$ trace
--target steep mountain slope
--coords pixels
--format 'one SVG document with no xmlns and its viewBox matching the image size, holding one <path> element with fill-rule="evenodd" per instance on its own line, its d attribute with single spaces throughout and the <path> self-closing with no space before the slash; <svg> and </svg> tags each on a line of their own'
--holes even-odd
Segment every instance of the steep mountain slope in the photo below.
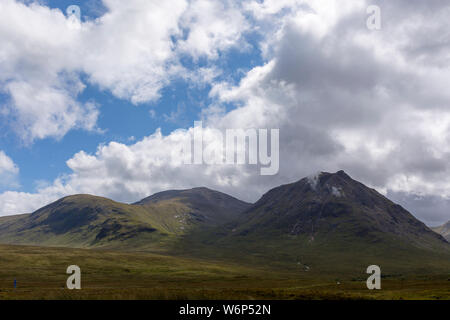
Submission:
<svg viewBox="0 0 450 320">
<path fill-rule="evenodd" d="M 402 270 L 450 270 L 450 244 L 441 236 L 431 230 L 407 211 L 374 190 L 352 179 L 343 170 L 333 174 L 324 172 L 301 180 L 297 182 L 272 189 L 241 215 L 239 219 L 223 228 L 211 228 L 209 232 L 186 235 L 184 241 L 180 243 L 179 251 L 186 252 L 190 250 L 195 255 L 229 256 L 241 260 L 246 259 L 255 263 L 292 265 L 306 271 L 320 269 L 325 272 L 333 272 L 337 269 L 350 271 L 361 270 L 372 264 L 379 264 L 398 273 Z M 198 250 L 196 244 L 206 244 Z"/>
<path fill-rule="evenodd" d="M 197 188 L 190 190 L 173 191 L 157 194 L 132 205 L 120 203 L 104 198 L 87 195 L 77 195 L 66 197 L 44 207 L 31 214 L 0 218 L 0 243 L 82 247 L 133 248 L 148 249 L 162 249 L 166 242 L 174 240 L 176 236 L 203 226 L 212 226 L 229 221 L 249 206 L 249 204 L 218 192 L 204 188 Z"/>
<path fill-rule="evenodd" d="M 380 240 L 389 237 L 411 242 L 418 246 L 426 246 L 439 245 L 445 241 L 442 237 L 433 232 L 429 228 L 400 206 L 394 203 L 376 191 L 352 179 L 343 170 L 334 174 L 328 173 L 321 173 L 311 177 L 305 178 L 296 183 L 282 186 L 269 191 L 244 214 L 244 218 L 234 230 L 235 234 L 245 234 L 262 232 L 266 233 L 295 236 L 299 235 L 306 236 L 313 242 L 315 238 L 329 236 L 334 234 L 342 236 L 349 235 L 362 240 L 373 241 Z"/>
<path fill-rule="evenodd" d="M 450 242 L 450 221 L 445 224 L 439 227 L 433 228 L 434 231 L 440 234 Z"/>
</svg>

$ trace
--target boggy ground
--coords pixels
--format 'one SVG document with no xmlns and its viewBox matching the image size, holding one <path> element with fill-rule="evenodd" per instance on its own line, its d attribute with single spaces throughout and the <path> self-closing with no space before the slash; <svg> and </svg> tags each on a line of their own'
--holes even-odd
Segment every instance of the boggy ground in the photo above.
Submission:
<svg viewBox="0 0 450 320">
<path fill-rule="evenodd" d="M 270 267 L 242 265 L 235 262 L 216 260 L 205 260 L 139 252 L 104 251 L 96 250 L 0 245 L 0 299 L 237 299 L 419 299 L 450 299 L 450 274 L 416 275 L 406 275 L 399 274 L 385 275 L 382 280 L 382 289 L 371 291 L 366 288 L 365 282 L 368 276 L 364 272 L 354 275 L 333 275 L 310 271 L 305 271 L 303 267 L 282 269 Z M 68 265 L 79 265 L 82 273 L 82 290 L 71 290 L 65 288 L 67 277 L 66 270 Z M 13 288 L 14 279 L 17 279 L 17 289 Z"/>
</svg>

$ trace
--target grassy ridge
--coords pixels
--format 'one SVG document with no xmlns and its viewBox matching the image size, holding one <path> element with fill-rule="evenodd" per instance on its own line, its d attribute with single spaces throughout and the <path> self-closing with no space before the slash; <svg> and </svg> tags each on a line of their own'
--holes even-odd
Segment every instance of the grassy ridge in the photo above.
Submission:
<svg viewBox="0 0 450 320">
<path fill-rule="evenodd" d="M 120 203 L 106 198 L 88 195 L 76 195 L 63 198 L 40 209 L 33 213 L 8 217 L 0 217 L 0 243 L 11 244 L 68 247 L 80 248 L 135 249 L 139 250 L 143 249 L 152 251 L 167 247 L 166 243 L 170 242 L 178 236 L 192 231 L 200 226 L 209 226 L 225 223 L 237 215 L 250 204 L 241 201 L 221 193 L 204 188 L 176 192 L 176 197 L 166 199 L 157 194 L 136 204 L 131 204 Z"/>
</svg>

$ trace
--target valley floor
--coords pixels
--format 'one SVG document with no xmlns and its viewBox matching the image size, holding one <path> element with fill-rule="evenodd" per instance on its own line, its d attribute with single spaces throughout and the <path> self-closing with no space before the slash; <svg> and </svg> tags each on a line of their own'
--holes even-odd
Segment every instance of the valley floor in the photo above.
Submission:
<svg viewBox="0 0 450 320">
<path fill-rule="evenodd" d="M 193 259 L 184 257 L 177 257 L 151 253 L 91 250 L 0 245 L 0 299 L 232 299 L 414 299 L 450 299 L 450 275 L 392 276 L 382 279 L 382 290 L 369 291 L 366 287 L 366 276 L 350 277 L 307 272 L 302 269 L 285 271 L 261 266 L 245 266 L 226 261 Z M 67 277 L 66 270 L 69 265 L 77 265 L 81 267 L 82 290 L 71 290 L 65 288 Z M 13 288 L 15 278 L 17 282 L 17 289 Z"/>
</svg>

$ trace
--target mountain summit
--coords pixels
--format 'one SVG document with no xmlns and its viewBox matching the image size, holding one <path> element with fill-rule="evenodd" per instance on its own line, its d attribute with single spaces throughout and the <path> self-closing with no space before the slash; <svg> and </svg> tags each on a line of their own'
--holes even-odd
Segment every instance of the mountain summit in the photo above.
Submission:
<svg viewBox="0 0 450 320">
<path fill-rule="evenodd" d="M 239 217 L 237 216 L 252 205 L 224 193 L 202 187 L 197 188 L 182 190 L 170 190 L 157 193 L 140 201 L 135 203 L 134 205 L 142 206 L 152 211 L 170 210 L 170 208 L 174 208 L 174 204 L 178 204 L 188 206 L 190 216 L 200 222 L 207 224 L 214 225 L 228 222 Z"/>
<path fill-rule="evenodd" d="M 246 211 L 240 221 L 234 225 L 233 234 L 244 235 L 270 235 L 282 237 L 303 237 L 312 242 L 343 240 L 356 241 L 364 243 L 395 241 L 413 245 L 417 247 L 432 247 L 444 245 L 446 241 L 442 236 L 435 233 L 401 206 L 394 203 L 378 192 L 353 179 L 342 170 L 335 173 L 321 172 L 302 179 L 300 181 L 275 188 L 266 193 L 262 198 Z"/>
</svg>

